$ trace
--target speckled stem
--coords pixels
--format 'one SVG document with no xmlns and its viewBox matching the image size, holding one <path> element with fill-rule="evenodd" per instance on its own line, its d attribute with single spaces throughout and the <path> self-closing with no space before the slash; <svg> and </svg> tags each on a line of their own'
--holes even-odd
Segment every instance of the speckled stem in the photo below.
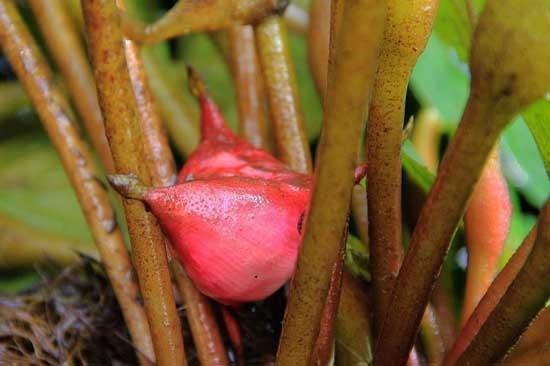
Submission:
<svg viewBox="0 0 550 366">
<path fill-rule="evenodd" d="M 255 29 L 257 47 L 268 96 L 272 124 L 279 158 L 297 172 L 306 173 L 311 171 L 311 155 L 305 131 L 303 117 L 300 105 L 295 73 L 290 54 L 285 24 L 280 16 L 271 16 L 260 23 Z"/>
<path fill-rule="evenodd" d="M 139 111 L 146 159 L 153 186 L 158 187 L 166 187 L 175 184 L 177 176 L 176 166 L 174 160 L 163 125 L 162 120 L 154 102 L 153 96 L 149 88 L 147 75 L 139 52 L 139 48 L 133 41 L 125 40 L 125 52 L 130 76 Z M 170 252 L 170 245 L 167 241 L 167 251 L 171 270 L 186 310 L 186 315 L 191 331 L 199 360 L 202 365 L 222 366 L 228 364 L 225 347 L 209 300 L 197 290 L 192 281 L 185 273 L 182 267 Z"/>
<path fill-rule="evenodd" d="M 105 133 L 103 119 L 97 98 L 97 94 L 91 68 L 86 54 L 65 1 L 59 0 L 29 0 L 30 5 L 36 20 L 57 65 L 66 83 L 79 114 L 83 121 L 93 146 L 98 152 L 107 173 L 114 173 L 114 165 L 110 150 Z"/>
<path fill-rule="evenodd" d="M 533 247 L 537 235 L 537 229 L 534 227 L 514 254 L 492 283 L 486 293 L 477 306 L 465 325 L 462 328 L 452 348 L 445 358 L 445 364 L 453 365 L 468 346 L 488 317 L 494 309 L 508 288 L 523 266 Z"/>
<path fill-rule="evenodd" d="M 104 265 L 116 295 L 138 354 L 153 361 L 154 357 L 148 324 L 142 305 L 137 284 L 130 259 L 124 243 L 123 237 L 117 225 L 105 186 L 98 177 L 93 165 L 93 161 L 87 146 L 79 135 L 68 102 L 54 82 L 52 73 L 17 11 L 14 2 L 7 0 L 1 0 L 0 5 L 0 40 L 4 53 L 8 58 L 37 111 L 59 155 L 76 194 L 91 230 Z"/>
<path fill-rule="evenodd" d="M 106 131 L 113 156 L 117 173 L 126 174 L 134 173 L 147 186 L 151 186 L 151 179 L 146 162 L 143 147 L 141 126 L 124 55 L 122 31 L 120 27 L 117 8 L 113 0 L 82 0 L 86 31 L 101 108 L 104 116 Z M 158 224 L 152 214 L 146 211 L 142 202 L 130 199 L 123 200 L 133 251 L 133 256 L 151 332 L 156 357 L 158 365 L 186 365 L 180 321 L 176 310 L 165 249 L 164 238 Z"/>
<path fill-rule="evenodd" d="M 320 140 L 314 180 L 315 185 L 301 250 L 288 301 L 277 361 L 278 365 L 310 365 L 314 343 L 319 332 L 319 326 L 329 288 L 333 264 L 338 255 L 340 239 L 346 223 L 354 180 L 354 171 L 360 144 L 361 133 L 364 128 L 365 110 L 371 91 L 383 26 L 384 3 L 376 0 L 366 0 L 358 2 L 344 2 L 342 16 L 346 21 L 338 25 L 338 31 L 331 48 L 329 73 L 324 122 Z M 351 70 L 364 69 L 366 71 L 358 74 Z M 360 46 L 363 52 L 354 52 Z M 337 9 L 339 4 L 333 4 L 333 9 Z"/>
<path fill-rule="evenodd" d="M 140 42 L 147 43 L 158 42 L 173 37 L 185 35 L 194 32 L 210 32 L 230 27 L 234 25 L 253 24 L 271 14 L 282 12 L 289 1 L 273 0 L 226 0 L 196 1 L 180 0 L 159 20 L 149 25 L 145 25 L 128 17 L 123 18 L 124 31 L 130 38 Z"/>
<path fill-rule="evenodd" d="M 272 151 L 272 146 L 269 136 L 269 121 L 267 113 L 267 101 L 264 89 L 263 81 L 263 77 L 261 72 L 254 39 L 254 30 L 252 26 L 233 26 L 228 31 L 228 37 L 230 48 L 230 61 L 237 94 L 237 99 L 239 114 L 240 134 L 255 146 L 262 148 L 268 151 Z"/>
<path fill-rule="evenodd" d="M 535 242 L 532 249 L 523 266 L 498 303 L 481 327 L 472 341 L 457 361 L 456 365 L 486 365 L 498 362 L 526 329 L 548 300 L 550 293 L 550 236 L 550 199 L 545 205 L 540 214 Z"/>
</svg>

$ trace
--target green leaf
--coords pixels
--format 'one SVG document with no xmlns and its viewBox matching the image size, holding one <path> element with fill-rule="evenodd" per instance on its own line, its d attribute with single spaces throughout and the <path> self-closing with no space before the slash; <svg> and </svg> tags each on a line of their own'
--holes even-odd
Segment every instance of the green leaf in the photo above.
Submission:
<svg viewBox="0 0 550 366">
<path fill-rule="evenodd" d="M 434 27 L 434 31 L 438 36 L 446 45 L 455 50 L 459 58 L 463 61 L 469 60 L 469 54 L 471 46 L 472 35 L 475 21 L 486 0 L 441 0 L 439 4 L 439 8 Z M 470 4 L 471 9 L 467 9 Z"/>
<path fill-rule="evenodd" d="M 413 71 L 411 78 L 410 85 L 415 97 L 419 100 L 420 104 L 427 107 L 432 106 L 436 108 L 442 117 L 446 131 L 453 130 L 460 119 L 469 94 L 469 70 L 467 65 L 458 58 L 456 52 L 444 44 L 436 34 L 432 34 L 429 41 L 426 49 L 419 59 Z"/>
<path fill-rule="evenodd" d="M 504 132 L 502 138 L 502 147 L 501 151 L 502 167 L 504 173 L 510 183 L 523 193 L 528 202 L 537 208 L 541 208 L 550 195 L 550 181 L 546 172 L 545 167 L 533 138 L 523 118 L 519 117 L 509 125 Z"/>
<path fill-rule="evenodd" d="M 509 232 L 507 237 L 499 263 L 499 270 L 507 263 L 510 258 L 519 247 L 536 222 L 536 217 L 529 214 L 523 213 L 520 204 L 518 194 L 514 189 L 510 189 L 510 196 L 512 204 L 512 215 Z"/>
<path fill-rule="evenodd" d="M 406 140 L 402 148 L 402 162 L 404 170 L 412 181 L 425 193 L 429 191 L 432 185 L 435 180 L 435 176 L 427 169 L 422 159 L 415 149 L 410 140 Z"/>
<path fill-rule="evenodd" d="M 356 237 L 348 233 L 345 255 L 344 260 L 346 267 L 350 272 L 354 276 L 361 278 L 367 281 L 370 281 L 369 264 L 369 254 L 365 245 Z"/>
<path fill-rule="evenodd" d="M 307 56 L 307 47 L 305 37 L 289 33 L 289 39 L 291 52 L 294 62 L 299 93 L 301 106 L 304 116 L 305 126 L 309 141 L 315 141 L 319 136 L 322 118 L 322 109 L 320 99 L 314 84 L 309 67 Z"/>
<path fill-rule="evenodd" d="M 550 172 L 550 99 L 544 99 L 531 106 L 523 115 L 523 117 L 533 136 L 541 155 L 547 172 Z"/>
<path fill-rule="evenodd" d="M 18 220 L 38 229 L 82 242 L 92 242 L 91 235 L 76 198 L 66 176 L 55 151 L 43 134 L 21 136 L 0 144 L 0 213 Z"/>
</svg>

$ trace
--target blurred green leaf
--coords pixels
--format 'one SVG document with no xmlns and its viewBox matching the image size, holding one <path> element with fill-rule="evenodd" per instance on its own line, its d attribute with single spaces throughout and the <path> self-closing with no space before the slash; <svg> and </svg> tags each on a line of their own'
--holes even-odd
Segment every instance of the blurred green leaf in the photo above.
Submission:
<svg viewBox="0 0 550 366">
<path fill-rule="evenodd" d="M 501 269 L 519 247 L 529 232 L 536 222 L 536 217 L 529 214 L 523 213 L 521 209 L 518 195 L 514 189 L 510 189 L 510 196 L 512 203 L 512 215 L 509 232 L 507 237 L 499 263 L 499 268 Z"/>
<path fill-rule="evenodd" d="M 451 135 L 460 119 L 469 93 L 469 74 L 467 65 L 459 60 L 454 51 L 441 42 L 437 35 L 433 34 L 424 53 L 420 58 L 413 72 L 411 80 L 411 88 L 422 106 L 436 108 L 444 120 L 446 133 Z M 540 207 L 550 193 L 550 183 L 542 160 L 533 137 L 522 118 L 519 118 L 508 126 L 503 135 L 503 169 L 511 184 L 521 192 L 532 205 Z M 548 139 L 541 135 L 542 140 L 547 143 Z M 544 119 L 539 119 L 543 125 Z M 547 126 L 543 131 L 547 131 Z"/>
<path fill-rule="evenodd" d="M 44 135 L 40 134 L 20 136 L 0 144 L 0 212 L 41 230 L 85 242 L 92 242 L 90 233 L 72 189 L 54 150 Z"/>
<path fill-rule="evenodd" d="M 509 125 L 504 132 L 502 138 L 502 146 L 501 155 L 503 172 L 510 182 L 514 186 L 523 194 L 529 203 L 540 209 L 550 194 L 550 182 L 540 155 L 533 137 L 523 119 L 519 117 Z"/>
<path fill-rule="evenodd" d="M 445 45 L 436 34 L 432 34 L 429 41 L 426 49 L 419 59 L 413 71 L 411 78 L 410 85 L 416 97 L 423 106 L 427 107 L 432 106 L 436 108 L 442 117 L 446 131 L 452 131 L 460 119 L 469 94 L 469 70 L 467 64 L 460 60 L 455 51 Z"/>
<path fill-rule="evenodd" d="M 356 237 L 350 234 L 348 234 L 346 245 L 346 250 L 344 260 L 346 267 L 352 275 L 363 279 L 366 281 L 370 281 L 370 274 L 368 270 L 369 266 L 369 254 L 367 250 L 365 245 Z"/>
<path fill-rule="evenodd" d="M 442 0 L 439 4 L 439 8 L 433 30 L 443 42 L 455 50 L 460 59 L 464 61 L 468 60 L 469 51 L 471 43 L 472 26 L 469 17 L 465 0 Z"/>
<path fill-rule="evenodd" d="M 477 18 L 483 7 L 485 0 L 440 0 L 438 13 L 433 30 L 443 42 L 450 48 L 454 49 L 459 58 L 463 61 L 468 61 L 473 31 Z"/>
<path fill-rule="evenodd" d="M 536 142 L 544 163 L 547 172 L 550 172 L 550 99 L 544 99 L 531 106 L 523 115 L 523 117 L 533 136 Z"/>
<path fill-rule="evenodd" d="M 420 156 L 414 147 L 410 140 L 406 140 L 402 148 L 402 162 L 404 170 L 412 181 L 425 193 L 429 191 L 435 179 L 435 177 L 426 167 Z"/>
<path fill-rule="evenodd" d="M 289 37 L 291 52 L 294 62 L 302 110 L 304 114 L 305 126 L 309 141 L 315 141 L 319 136 L 322 119 L 322 109 L 320 99 L 314 84 L 307 57 L 307 47 L 305 37 L 289 33 Z"/>
</svg>

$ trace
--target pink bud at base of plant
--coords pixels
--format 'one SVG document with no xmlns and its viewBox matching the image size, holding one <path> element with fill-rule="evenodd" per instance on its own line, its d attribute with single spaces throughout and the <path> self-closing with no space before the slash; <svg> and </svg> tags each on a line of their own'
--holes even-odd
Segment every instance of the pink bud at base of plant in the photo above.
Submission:
<svg viewBox="0 0 550 366">
<path fill-rule="evenodd" d="M 240 303 L 265 299 L 288 281 L 294 272 L 301 240 L 302 224 L 305 220 L 310 199 L 311 176 L 295 173 L 268 153 L 255 147 L 234 135 L 226 125 L 216 106 L 206 94 L 200 93 L 202 142 L 189 158 L 179 175 L 178 184 L 172 187 L 149 190 L 144 197 L 172 244 L 186 271 L 200 291 L 224 304 L 233 305 Z"/>
</svg>

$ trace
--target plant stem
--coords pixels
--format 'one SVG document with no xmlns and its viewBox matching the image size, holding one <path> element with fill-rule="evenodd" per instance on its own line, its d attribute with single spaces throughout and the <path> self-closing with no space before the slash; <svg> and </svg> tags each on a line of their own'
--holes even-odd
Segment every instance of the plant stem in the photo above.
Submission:
<svg viewBox="0 0 550 366">
<path fill-rule="evenodd" d="M 404 3 L 398 0 L 390 0 L 386 2 L 387 10 L 385 30 L 369 113 L 366 143 L 367 147 L 368 183 L 367 187 L 368 207 L 370 256 L 374 301 L 374 312 L 375 328 L 379 332 L 389 303 L 393 286 L 403 259 L 401 199 L 401 151 L 404 116 L 404 104 L 410 73 L 418 57 L 425 47 L 437 12 L 438 0 L 418 0 Z"/>
<path fill-rule="evenodd" d="M 82 0 L 86 30 L 99 98 L 105 120 L 107 136 L 110 144 L 117 172 L 123 174 L 135 174 L 148 187 L 151 183 L 151 178 L 146 165 L 142 142 L 142 134 L 138 115 L 123 49 L 123 37 L 119 22 L 117 8 L 113 0 Z M 149 322 L 158 365 L 186 365 L 180 322 L 177 314 L 168 267 L 163 235 L 153 215 L 146 211 L 142 202 L 130 199 L 123 199 L 124 207 L 132 244 L 134 261 Z"/>
<path fill-rule="evenodd" d="M 459 334 L 452 348 L 448 353 L 445 359 L 445 364 L 453 365 L 468 346 L 488 317 L 499 302 L 506 291 L 525 263 L 532 250 L 537 235 L 537 230 L 535 226 L 524 240 L 520 247 L 514 254 L 492 283 Z"/>
<path fill-rule="evenodd" d="M 257 46 L 269 100 L 269 105 L 279 159 L 288 164 L 290 168 L 298 172 L 307 173 L 311 171 L 311 154 L 309 150 L 299 98 L 296 81 L 296 77 L 290 54 L 287 36 L 286 27 L 283 20 L 277 16 L 272 16 L 267 18 L 255 28 Z"/>
<path fill-rule="evenodd" d="M 147 26 L 128 18 L 123 18 L 124 31 L 130 38 L 143 43 L 155 43 L 173 37 L 185 35 L 194 32 L 209 32 L 231 27 L 232 25 L 253 24 L 271 14 L 282 12 L 288 3 L 287 1 L 273 0 L 217 0 L 205 2 L 195 2 L 187 0 L 179 0 L 162 18 Z"/>
<path fill-rule="evenodd" d="M 458 129 L 448 148 L 440 167 L 439 173 L 424 205 L 410 241 L 410 247 L 393 290 L 392 299 L 378 339 L 374 360 L 376 365 L 399 365 L 405 362 L 411 349 L 423 314 L 455 230 L 463 213 L 474 186 L 499 135 L 508 122 L 526 106 L 544 95 L 550 81 L 550 70 L 541 60 L 550 55 L 550 51 L 542 40 L 549 31 L 548 23 L 538 14 L 543 9 L 549 9 L 543 5 L 544 0 L 527 0 L 521 3 L 513 2 L 502 3 L 496 0 L 488 0 L 474 37 L 471 58 L 472 83 L 470 97 Z M 510 17 L 529 20 L 519 23 L 509 22 Z M 503 54 L 514 55 L 505 58 L 507 62 L 500 62 Z"/>
<path fill-rule="evenodd" d="M 124 243 L 123 237 L 117 225 L 108 195 L 93 166 L 93 161 L 86 145 L 78 134 L 75 122 L 67 101 L 54 83 L 52 73 L 31 36 L 12 1 L 2 0 L 0 4 L 0 41 L 4 51 L 36 109 L 59 155 L 79 201 L 90 228 L 116 295 L 135 346 L 145 364 L 145 359 L 154 360 L 148 324 L 140 299 L 137 283 L 133 274 L 132 265 Z"/>
<path fill-rule="evenodd" d="M 499 361 L 525 330 L 536 315 L 544 306 L 550 294 L 550 235 L 550 199 L 542 209 L 539 219 L 536 239 L 532 249 L 523 266 L 494 309 L 483 324 L 470 344 L 458 359 L 457 365 L 482 365 L 493 364 Z"/>
<path fill-rule="evenodd" d="M 315 171 L 315 185 L 297 268 L 292 282 L 279 349 L 277 362 L 281 365 L 310 365 L 313 347 L 318 333 L 325 300 L 328 293 L 332 269 L 340 248 L 339 244 L 346 223 L 354 180 L 354 170 L 360 143 L 360 137 L 364 126 L 365 108 L 370 94 L 382 31 L 384 6 L 382 2 L 373 0 L 357 2 L 345 2 L 342 15 L 347 20 L 338 25 L 338 32 L 333 38 L 330 55 L 330 65 L 324 121 L 317 158 L 318 164 Z M 363 52 L 355 52 L 360 46 Z M 354 70 L 366 70 L 358 74 Z M 338 8 L 335 3 L 333 10 Z"/>
<path fill-rule="evenodd" d="M 176 166 L 159 113 L 154 102 L 153 96 L 149 88 L 148 81 L 144 66 L 139 53 L 139 48 L 133 41 L 125 40 L 125 51 L 128 68 L 140 116 L 144 150 L 147 164 L 153 186 L 158 187 L 166 187 L 175 184 L 177 177 Z M 192 281 L 184 271 L 182 267 L 173 256 L 170 250 L 170 244 L 166 240 L 168 258 L 173 277 L 182 297 L 191 331 L 199 360 L 204 365 L 228 365 L 225 348 L 209 300 L 197 290 Z"/>
<path fill-rule="evenodd" d="M 324 97 L 326 90 L 328 67 L 330 28 L 330 22 L 331 0 L 312 0 L 310 3 L 310 25 L 308 33 L 308 60 L 314 81 L 320 96 Z"/>
<path fill-rule="evenodd" d="M 344 266 L 344 257 L 348 231 L 347 223 L 341 239 L 339 256 L 333 264 L 328 293 L 326 299 L 320 324 L 320 329 L 316 341 L 312 355 L 313 364 L 318 365 L 326 365 L 329 363 L 334 351 L 335 323 L 339 307 Z"/>
<path fill-rule="evenodd" d="M 499 364 L 501 366 L 528 365 L 528 364 L 537 365 L 546 365 L 550 364 L 550 340 L 548 336 L 548 329 L 550 329 L 550 307 L 545 307 L 539 314 L 526 331 L 522 335 L 517 343 Z"/>
<path fill-rule="evenodd" d="M 91 69 L 84 49 L 66 4 L 61 0 L 30 0 L 29 2 L 35 18 L 56 63 L 67 85 L 75 105 L 84 123 L 92 144 L 98 153 L 107 173 L 114 173 L 114 165 L 109 146 L 107 140 L 102 116 L 97 98 L 97 94 Z"/>
<path fill-rule="evenodd" d="M 237 100 L 239 112 L 240 132 L 243 137 L 255 146 L 269 151 L 273 151 L 269 137 L 268 118 L 267 112 L 266 97 L 264 90 L 263 79 L 261 72 L 254 39 L 254 30 L 252 26 L 233 26 L 228 31 L 230 49 L 230 61 L 237 94 Z"/>
</svg>

